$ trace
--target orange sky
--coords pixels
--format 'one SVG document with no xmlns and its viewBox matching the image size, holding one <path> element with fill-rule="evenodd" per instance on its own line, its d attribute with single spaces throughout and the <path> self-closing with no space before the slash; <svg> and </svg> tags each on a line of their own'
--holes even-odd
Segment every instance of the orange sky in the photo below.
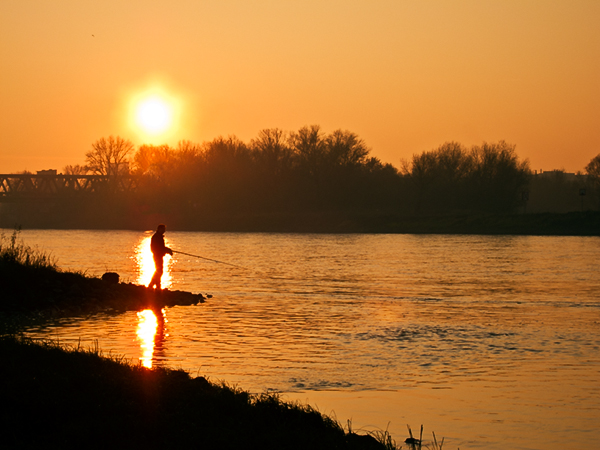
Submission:
<svg viewBox="0 0 600 450">
<path fill-rule="evenodd" d="M 198 142 L 232 134 L 247 142 L 262 129 L 275 127 L 290 131 L 316 123 L 327 133 L 340 128 L 357 133 L 372 149 L 372 155 L 399 168 L 402 159 L 453 140 L 469 146 L 503 139 L 516 145 L 519 156 L 530 159 L 532 169 L 579 171 L 600 151 L 600 0 L 413 0 L 262 1 L 136 0 L 0 0 L 0 173 L 54 168 L 60 171 L 66 164 L 81 164 L 93 141 L 112 134 L 130 139 L 137 145 L 149 141 L 132 128 L 129 110 L 133 99 L 152 89 L 160 89 L 179 103 L 177 128 L 162 140 L 173 145 L 182 139 Z"/>
</svg>

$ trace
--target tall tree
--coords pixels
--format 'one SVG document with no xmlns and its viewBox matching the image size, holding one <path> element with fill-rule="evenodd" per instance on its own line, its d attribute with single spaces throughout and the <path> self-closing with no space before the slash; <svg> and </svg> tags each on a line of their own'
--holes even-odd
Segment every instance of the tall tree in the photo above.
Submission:
<svg viewBox="0 0 600 450">
<path fill-rule="evenodd" d="M 116 175 L 128 170 L 128 158 L 134 147 L 131 141 L 118 137 L 109 136 L 108 138 L 101 138 L 92 144 L 92 150 L 86 153 L 86 166 L 89 172 L 99 175 Z"/>
<path fill-rule="evenodd" d="M 222 210 L 231 210 L 249 207 L 248 198 L 253 195 L 254 191 L 249 182 L 253 167 L 251 153 L 246 144 L 235 136 L 231 136 L 227 138 L 219 137 L 203 144 L 202 149 L 204 173 L 203 178 L 203 189 L 199 194 L 205 201 Z"/>
<path fill-rule="evenodd" d="M 285 132 L 279 129 L 264 129 L 259 132 L 258 137 L 250 141 L 250 146 L 259 169 L 268 172 L 271 176 L 280 174 L 290 166 L 292 153 L 287 144 L 288 137 Z"/>
<path fill-rule="evenodd" d="M 585 172 L 588 177 L 588 183 L 590 183 L 600 198 L 600 154 L 598 154 L 587 164 L 585 168 Z"/>
<path fill-rule="evenodd" d="M 452 209 L 509 212 L 517 206 L 520 200 L 520 192 L 526 188 L 530 174 L 528 160 L 520 161 L 515 152 L 515 146 L 502 141 L 496 143 L 484 143 L 480 146 L 473 146 L 469 152 L 457 142 L 446 143 L 435 150 L 414 156 L 411 162 L 403 162 L 402 174 L 412 182 L 417 209 L 423 207 L 439 211 Z"/>
<path fill-rule="evenodd" d="M 132 160 L 132 168 L 134 173 L 140 175 L 145 175 L 159 179 L 163 178 L 165 174 L 168 170 L 168 166 L 172 163 L 174 152 L 167 144 L 158 146 L 150 145 L 143 145 L 139 147 Z"/>
<path fill-rule="evenodd" d="M 324 156 L 324 152 L 325 146 L 324 137 L 318 125 L 313 125 L 309 127 L 305 126 L 297 132 L 291 134 L 289 139 L 290 145 L 298 162 L 299 167 L 307 172 L 316 180 L 318 185 L 320 169 Z"/>
<path fill-rule="evenodd" d="M 586 165 L 585 169 L 585 173 L 588 175 L 589 179 L 595 183 L 600 184 L 600 154 L 598 154 Z"/>
<path fill-rule="evenodd" d="M 257 210 L 267 210 L 272 211 L 281 208 L 285 205 L 291 206 L 291 188 L 295 183 L 293 153 L 288 144 L 289 134 L 279 128 L 261 130 L 256 138 L 250 141 L 250 147 L 254 164 L 253 183 L 256 188 L 255 195 L 255 202 Z"/>
<path fill-rule="evenodd" d="M 88 170 L 86 166 L 78 165 L 68 165 L 63 168 L 64 175 L 86 175 L 88 171 Z"/>
<path fill-rule="evenodd" d="M 465 181 L 472 165 L 469 153 L 459 142 L 446 142 L 435 150 L 423 152 L 419 155 L 413 155 L 412 162 L 402 161 L 402 174 L 411 181 L 413 192 L 413 200 L 417 210 L 428 209 L 445 210 L 460 207 L 464 200 Z"/>
<path fill-rule="evenodd" d="M 520 161 L 515 151 L 515 145 L 508 144 L 504 141 L 490 144 L 485 142 L 480 146 L 474 146 L 471 151 L 473 162 L 470 184 L 471 191 L 475 198 L 475 204 L 480 209 L 499 212 L 509 212 L 518 206 L 521 199 L 519 195 L 521 191 L 527 187 L 531 174 L 528 160 Z"/>
<path fill-rule="evenodd" d="M 348 131 L 336 130 L 325 138 L 325 144 L 327 148 L 327 158 L 331 164 L 344 167 L 353 166 L 364 164 L 370 151 L 363 140 L 359 138 L 356 134 Z"/>
</svg>

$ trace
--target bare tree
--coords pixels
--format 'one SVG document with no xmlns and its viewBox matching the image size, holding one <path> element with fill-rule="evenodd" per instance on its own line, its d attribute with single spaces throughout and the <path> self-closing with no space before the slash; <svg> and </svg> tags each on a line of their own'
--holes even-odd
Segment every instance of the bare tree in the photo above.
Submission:
<svg viewBox="0 0 600 450">
<path fill-rule="evenodd" d="M 86 166 L 78 165 L 68 165 L 63 168 L 64 175 L 86 175 L 88 171 L 88 170 Z"/>
<path fill-rule="evenodd" d="M 175 150 L 178 155 L 179 159 L 184 161 L 187 160 L 195 160 L 201 156 L 202 150 L 201 145 L 193 143 L 188 140 L 180 140 Z"/>
<path fill-rule="evenodd" d="M 302 127 L 298 132 L 290 133 L 289 140 L 290 147 L 294 153 L 300 167 L 316 179 L 318 184 L 320 167 L 323 161 L 325 153 L 325 145 L 324 136 L 318 125 L 316 125 Z"/>
<path fill-rule="evenodd" d="M 499 212 L 507 212 L 515 209 L 520 202 L 519 195 L 528 183 L 530 175 L 529 162 L 519 160 L 514 145 L 501 141 L 497 143 L 484 143 L 480 146 L 473 146 L 470 151 L 457 142 L 447 142 L 435 150 L 412 156 L 412 161 L 402 161 L 402 175 L 414 184 L 417 210 L 422 204 L 433 210 L 483 210 Z"/>
<path fill-rule="evenodd" d="M 497 143 L 484 143 L 480 146 L 472 146 L 471 155 L 473 159 L 473 166 L 470 176 L 470 186 L 477 205 L 483 209 L 500 212 L 508 212 L 515 209 L 520 204 L 519 193 L 528 186 L 531 175 L 528 159 L 520 161 L 515 151 L 515 145 L 506 143 L 503 139 Z"/>
<path fill-rule="evenodd" d="M 159 146 L 149 145 L 143 145 L 138 148 L 137 152 L 133 155 L 132 162 L 132 168 L 134 174 L 141 175 L 149 175 L 159 179 L 163 177 L 173 163 L 175 157 L 175 153 L 168 145 L 164 144 Z"/>
<path fill-rule="evenodd" d="M 284 131 L 276 129 L 264 129 L 259 132 L 258 137 L 250 141 L 250 148 L 252 149 L 254 156 L 260 167 L 272 175 L 281 173 L 291 166 L 292 153 L 287 144 L 288 137 Z"/>
<path fill-rule="evenodd" d="M 92 150 L 86 153 L 86 167 L 90 173 L 100 175 L 117 175 L 128 169 L 128 156 L 133 151 L 134 147 L 131 141 L 118 137 L 109 136 L 108 138 L 102 138 L 92 144 Z"/>
<path fill-rule="evenodd" d="M 422 154 L 414 154 L 411 161 L 402 161 L 402 173 L 411 184 L 415 193 L 414 198 L 416 210 L 420 210 L 422 207 L 441 210 L 457 207 L 457 203 L 464 198 L 465 181 L 472 165 L 468 151 L 458 142 L 446 142 L 435 150 L 423 152 Z"/>
<path fill-rule="evenodd" d="M 337 166 L 354 166 L 364 164 L 370 151 L 363 140 L 359 138 L 356 134 L 348 131 L 336 130 L 325 138 L 328 154 L 330 164 Z"/>
</svg>

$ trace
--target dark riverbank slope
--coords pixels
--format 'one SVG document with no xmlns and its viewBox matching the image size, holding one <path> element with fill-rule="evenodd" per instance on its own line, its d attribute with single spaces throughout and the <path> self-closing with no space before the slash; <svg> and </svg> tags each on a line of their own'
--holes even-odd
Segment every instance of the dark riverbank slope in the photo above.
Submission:
<svg viewBox="0 0 600 450">
<path fill-rule="evenodd" d="M 0 443 L 3 448 L 73 448 L 174 449 L 179 448 L 218 449 L 364 449 L 392 449 L 391 442 L 385 445 L 371 436 L 344 432 L 338 423 L 308 406 L 283 402 L 275 395 L 266 394 L 255 396 L 234 388 L 210 383 L 203 377 L 193 378 L 181 370 L 150 369 L 99 356 L 97 352 L 66 350 L 51 344 L 36 344 L 29 341 L 8 336 L 0 336 L 0 356 L 3 368 L 0 372 Z"/>
</svg>

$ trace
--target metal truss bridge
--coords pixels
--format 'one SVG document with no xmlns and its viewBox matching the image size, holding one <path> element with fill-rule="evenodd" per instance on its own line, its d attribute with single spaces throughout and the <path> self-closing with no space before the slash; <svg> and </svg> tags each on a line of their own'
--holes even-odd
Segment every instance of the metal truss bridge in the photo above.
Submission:
<svg viewBox="0 0 600 450">
<path fill-rule="evenodd" d="M 4 202 L 28 200 L 47 200 L 67 197 L 80 196 L 89 194 L 111 192 L 127 192 L 132 191 L 137 187 L 136 178 L 130 175 L 73 175 L 51 174 L 0 174 L 0 202 Z"/>
</svg>

